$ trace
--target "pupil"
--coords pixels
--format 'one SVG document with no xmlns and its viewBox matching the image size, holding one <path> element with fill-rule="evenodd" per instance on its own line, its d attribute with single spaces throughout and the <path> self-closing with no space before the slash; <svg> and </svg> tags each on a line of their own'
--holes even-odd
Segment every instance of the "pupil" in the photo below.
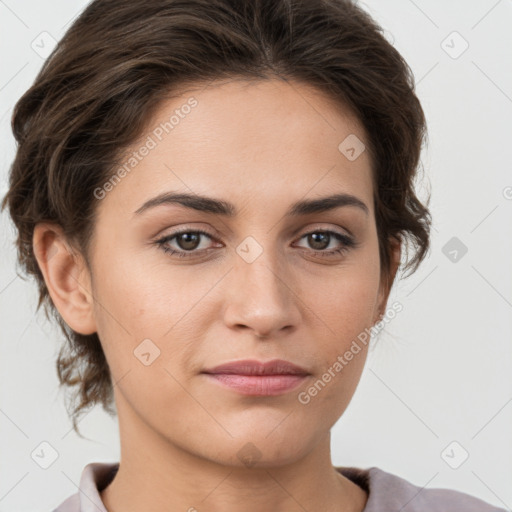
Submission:
<svg viewBox="0 0 512 512">
<path fill-rule="evenodd" d="M 328 246 L 329 242 L 329 237 L 330 235 L 326 233 L 314 233 L 309 235 L 310 243 L 312 243 L 313 248 L 318 249 L 323 249 Z M 318 243 L 320 243 L 320 247 L 317 246 Z M 325 240 L 321 241 L 322 237 Z M 320 242 L 317 240 L 320 239 Z"/>
<path fill-rule="evenodd" d="M 184 233 L 178 236 L 178 243 L 181 249 L 188 250 L 194 249 L 197 247 L 200 235 L 197 233 Z"/>
</svg>

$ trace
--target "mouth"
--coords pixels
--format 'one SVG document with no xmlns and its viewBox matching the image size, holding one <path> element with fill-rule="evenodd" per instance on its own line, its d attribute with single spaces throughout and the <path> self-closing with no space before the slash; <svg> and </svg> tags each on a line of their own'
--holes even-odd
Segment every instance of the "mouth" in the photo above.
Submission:
<svg viewBox="0 0 512 512">
<path fill-rule="evenodd" d="M 241 394 L 253 396 L 275 396 L 291 391 L 300 385 L 310 374 L 306 369 L 287 361 L 277 359 L 267 362 L 262 362 L 254 360 L 246 360 L 229 362 L 200 372 L 222 386 L 227 387 Z"/>
</svg>

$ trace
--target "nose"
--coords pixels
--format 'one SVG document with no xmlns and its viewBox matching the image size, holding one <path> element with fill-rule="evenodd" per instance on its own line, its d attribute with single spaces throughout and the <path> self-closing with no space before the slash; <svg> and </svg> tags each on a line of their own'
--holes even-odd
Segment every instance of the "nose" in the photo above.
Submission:
<svg viewBox="0 0 512 512">
<path fill-rule="evenodd" d="M 283 334 L 292 332 L 298 325 L 301 317 L 300 308 L 300 301 L 295 291 L 296 286 L 291 272 L 287 270 L 282 262 L 268 250 L 264 251 L 252 264 L 235 254 L 234 267 L 230 274 L 230 281 L 226 285 L 226 306 L 224 310 L 224 320 L 227 326 L 232 329 L 251 331 L 257 338 L 272 338 Z"/>
</svg>

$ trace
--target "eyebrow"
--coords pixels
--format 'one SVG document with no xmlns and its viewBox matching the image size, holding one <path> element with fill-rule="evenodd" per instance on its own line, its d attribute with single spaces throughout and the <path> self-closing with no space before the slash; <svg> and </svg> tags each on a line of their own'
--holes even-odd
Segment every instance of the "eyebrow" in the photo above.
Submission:
<svg viewBox="0 0 512 512">
<path fill-rule="evenodd" d="M 234 217 L 238 211 L 232 203 L 226 201 L 200 195 L 184 193 L 165 192 L 147 201 L 134 212 L 135 215 L 139 215 L 151 208 L 166 204 L 178 204 L 182 206 L 202 212 L 230 217 Z M 351 206 L 359 208 L 368 216 L 369 210 L 366 204 L 354 195 L 344 193 L 340 193 L 324 197 L 310 200 L 301 200 L 291 205 L 286 215 L 291 216 L 300 216 L 328 211 L 341 207 Z"/>
</svg>

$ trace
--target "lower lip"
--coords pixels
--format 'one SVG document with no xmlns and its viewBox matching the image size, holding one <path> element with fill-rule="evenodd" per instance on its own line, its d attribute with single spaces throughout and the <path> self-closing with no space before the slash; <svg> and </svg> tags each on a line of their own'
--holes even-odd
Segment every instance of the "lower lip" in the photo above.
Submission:
<svg viewBox="0 0 512 512">
<path fill-rule="evenodd" d="M 254 376 L 231 374 L 204 374 L 213 379 L 222 385 L 231 388 L 244 395 L 259 396 L 276 396 L 292 390 L 297 387 L 308 377 L 304 375 L 276 375 Z"/>
</svg>

